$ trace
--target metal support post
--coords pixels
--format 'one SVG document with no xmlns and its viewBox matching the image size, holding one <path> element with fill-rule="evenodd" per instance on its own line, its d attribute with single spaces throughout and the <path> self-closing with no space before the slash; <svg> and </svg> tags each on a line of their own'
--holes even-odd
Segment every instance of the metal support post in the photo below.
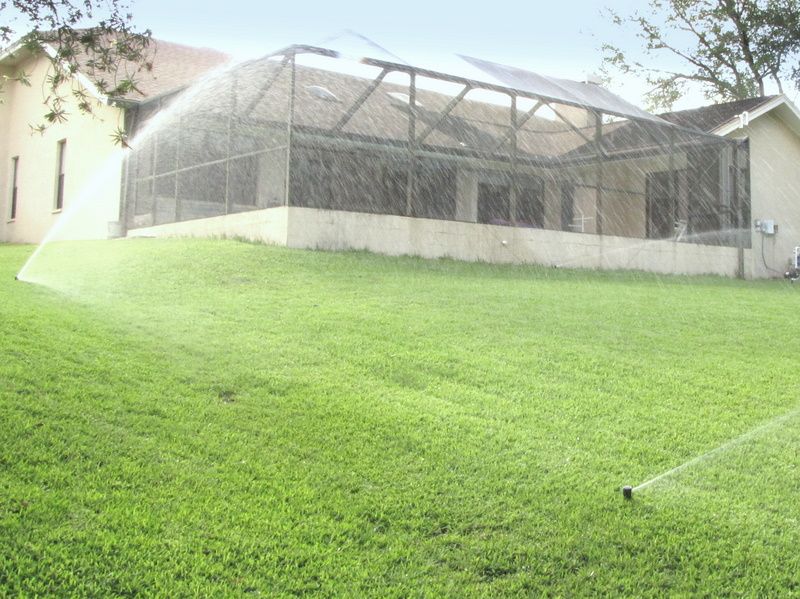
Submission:
<svg viewBox="0 0 800 599">
<path fill-rule="evenodd" d="M 669 197 L 672 204 L 671 207 L 671 217 L 673 226 L 673 230 L 677 219 L 677 210 L 678 204 L 676 195 L 675 174 L 676 176 L 675 165 L 675 133 L 671 128 L 669 131 L 669 176 L 668 185 Z"/>
<path fill-rule="evenodd" d="M 290 83 L 287 124 L 287 135 L 286 154 L 284 190 L 284 205 L 288 207 L 290 203 L 291 153 L 292 145 L 295 97 L 296 79 L 296 57 L 293 53 L 291 60 Z"/>
<path fill-rule="evenodd" d="M 511 95 L 510 122 L 511 131 L 510 142 L 510 177 L 511 181 L 509 197 L 509 214 L 512 225 L 516 226 L 518 214 L 518 200 L 519 192 L 518 188 L 517 171 L 517 95 Z"/>
<path fill-rule="evenodd" d="M 407 178 L 406 195 L 406 216 L 415 216 L 416 182 L 416 75 L 413 71 L 409 73 L 408 138 L 409 161 Z"/>
<path fill-rule="evenodd" d="M 737 278 L 744 279 L 744 242 L 743 227 L 744 227 L 741 203 L 740 184 L 740 179 L 741 175 L 739 166 L 740 160 L 740 145 L 737 141 L 732 150 L 733 160 L 732 177 L 731 184 L 733 195 L 733 203 L 735 212 L 735 216 L 737 256 Z"/>
<path fill-rule="evenodd" d="M 225 193 L 224 197 L 225 207 L 225 214 L 230 214 L 230 171 L 233 117 L 236 113 L 237 107 L 237 84 L 238 80 L 234 72 L 231 87 L 231 106 L 228 112 L 227 125 L 226 153 L 225 162 Z"/>
<path fill-rule="evenodd" d="M 604 227 L 603 199 L 604 167 L 604 153 L 602 147 L 602 113 L 596 111 L 595 116 L 595 130 L 594 141 L 596 153 L 596 234 L 603 235 Z"/>
<path fill-rule="evenodd" d="M 176 171 L 174 175 L 175 179 L 173 189 L 175 205 L 175 221 L 178 222 L 181 220 L 181 206 L 178 187 L 178 183 L 179 175 L 178 170 L 180 169 L 181 147 L 182 130 L 183 120 L 182 116 L 178 116 L 178 120 L 177 133 L 175 137 L 176 141 L 175 158 L 175 167 Z"/>
</svg>

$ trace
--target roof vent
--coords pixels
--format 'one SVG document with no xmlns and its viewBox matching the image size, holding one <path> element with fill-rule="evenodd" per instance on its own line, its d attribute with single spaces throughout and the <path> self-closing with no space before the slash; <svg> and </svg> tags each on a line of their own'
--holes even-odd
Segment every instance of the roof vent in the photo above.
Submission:
<svg viewBox="0 0 800 599">
<path fill-rule="evenodd" d="M 594 85 L 598 86 L 602 86 L 603 80 L 601 76 L 596 73 L 588 73 L 585 79 L 585 83 Z"/>
<path fill-rule="evenodd" d="M 305 87 L 309 93 L 315 97 L 324 101 L 331 102 L 340 102 L 337 96 L 332 92 L 326 88 L 321 86 L 315 85 L 310 85 Z"/>
<path fill-rule="evenodd" d="M 739 116 L 739 122 L 740 120 L 739 127 L 742 128 L 746 127 L 750 124 L 749 123 L 750 116 L 748 111 L 743 111 Z"/>
<path fill-rule="evenodd" d="M 410 96 L 407 94 L 399 92 L 387 92 L 387 95 L 390 99 L 391 103 L 401 107 L 405 107 L 410 105 Z M 416 108 L 423 107 L 423 104 L 416 100 L 415 103 Z"/>
</svg>

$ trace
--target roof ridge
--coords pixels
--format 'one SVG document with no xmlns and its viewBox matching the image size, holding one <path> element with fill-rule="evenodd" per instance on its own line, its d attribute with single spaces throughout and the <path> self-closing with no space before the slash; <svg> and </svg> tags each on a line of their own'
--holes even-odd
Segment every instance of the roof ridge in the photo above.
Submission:
<svg viewBox="0 0 800 599">
<path fill-rule="evenodd" d="M 153 37 L 150 41 L 156 44 L 166 44 L 190 50 L 200 50 L 209 52 L 213 52 L 222 56 L 232 58 L 232 55 L 222 50 L 221 50 L 207 46 L 199 46 L 191 45 L 179 42 L 176 42 L 160 38 Z"/>
<path fill-rule="evenodd" d="M 724 102 L 717 103 L 691 108 L 674 111 L 668 111 L 657 114 L 658 116 L 671 115 L 678 115 L 698 111 L 708 110 L 718 108 L 730 107 L 734 105 L 747 103 L 755 101 L 760 101 L 755 106 L 755 107 L 772 100 L 779 96 L 781 94 L 773 94 L 769 95 L 757 96 Z"/>
</svg>

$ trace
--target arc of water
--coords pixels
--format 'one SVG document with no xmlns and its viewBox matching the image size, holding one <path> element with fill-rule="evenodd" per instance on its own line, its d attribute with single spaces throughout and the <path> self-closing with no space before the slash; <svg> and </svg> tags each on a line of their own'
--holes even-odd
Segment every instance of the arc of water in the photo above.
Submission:
<svg viewBox="0 0 800 599">
<path fill-rule="evenodd" d="M 45 236 L 27 260 L 16 276 L 17 280 L 29 282 L 28 271 L 46 245 L 55 239 L 60 232 L 70 223 L 74 215 L 80 212 L 97 192 L 106 187 L 108 178 L 119 171 L 113 167 L 120 165 L 124 158 L 125 150 L 119 149 L 112 153 L 89 183 L 83 187 L 75 201 L 70 203 L 60 215 L 56 222 L 48 231 Z"/>
<path fill-rule="evenodd" d="M 16 276 L 17 280 L 30 282 L 29 273 L 30 268 L 47 244 L 55 240 L 57 236 L 102 188 L 107 178 L 118 171 L 113 167 L 121 164 L 131 149 L 143 143 L 170 119 L 191 104 L 207 87 L 241 63 L 230 62 L 215 69 L 208 73 L 200 80 L 185 90 L 172 102 L 162 110 L 158 111 L 145 125 L 135 138 L 129 142 L 127 148 L 120 148 L 112 153 L 89 183 L 83 187 L 77 197 L 65 209 L 27 260 Z"/>
<path fill-rule="evenodd" d="M 699 463 L 707 460 L 718 454 L 737 446 L 795 417 L 800 414 L 800 405 L 787 413 L 774 418 L 717 447 L 703 454 L 689 460 L 646 481 L 632 488 L 634 492 L 639 491 L 653 485 L 662 480 L 670 477 Z"/>
</svg>

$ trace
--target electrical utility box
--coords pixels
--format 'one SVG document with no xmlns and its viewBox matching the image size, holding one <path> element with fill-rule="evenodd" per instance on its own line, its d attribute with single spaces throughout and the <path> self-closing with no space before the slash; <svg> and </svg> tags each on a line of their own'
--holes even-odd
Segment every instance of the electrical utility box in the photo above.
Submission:
<svg viewBox="0 0 800 599">
<path fill-rule="evenodd" d="M 759 219 L 754 222 L 756 232 L 760 232 L 764 235 L 775 235 L 777 227 L 774 220 L 770 219 Z"/>
</svg>

